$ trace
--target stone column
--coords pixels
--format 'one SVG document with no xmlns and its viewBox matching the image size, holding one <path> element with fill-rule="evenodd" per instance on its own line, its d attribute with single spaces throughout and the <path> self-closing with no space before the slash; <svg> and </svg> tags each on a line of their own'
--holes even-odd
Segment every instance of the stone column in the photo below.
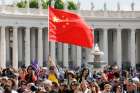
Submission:
<svg viewBox="0 0 140 93">
<path fill-rule="evenodd" d="M 139 30 L 136 30 L 135 34 L 136 36 L 135 35 L 136 39 L 135 37 L 136 41 L 135 39 L 136 43 L 135 42 L 136 46 L 135 44 L 136 48 L 136 52 L 135 50 L 136 54 L 136 58 L 135 61 L 136 59 L 136 64 L 139 63 L 139 51 L 140 51 L 139 47 L 140 43 L 139 45 L 140 38 L 139 40 L 140 33 L 139 35 Z M 130 56 L 130 60 L 131 62 L 131 58 Z M 131 48 L 129 49 L 131 50 Z M 131 34 L 130 33 L 130 35 L 131 35 Z M 132 51 L 130 51 L 130 52 L 131 52 Z M 131 57 L 131 54 L 130 55 Z"/>
<path fill-rule="evenodd" d="M 69 60 L 68 55 L 68 44 L 63 44 L 63 66 L 67 68 L 69 67 L 68 58 Z"/>
<path fill-rule="evenodd" d="M 19 57 L 17 58 L 19 58 L 19 62 L 23 62 L 23 41 L 22 28 L 20 28 L 18 32 L 18 53 Z"/>
<path fill-rule="evenodd" d="M 76 57 L 77 66 L 80 67 L 81 67 L 81 47 L 77 46 L 76 49 L 76 56 L 77 58 Z"/>
<path fill-rule="evenodd" d="M 131 66 L 134 67 L 136 66 L 136 61 L 135 57 L 136 57 L 135 53 L 136 49 L 135 51 L 136 48 L 135 43 L 136 45 L 135 38 L 135 29 L 133 29 L 132 28 L 131 33 L 130 45 L 131 47 L 130 46 L 131 51 L 130 49 L 131 53 Z"/>
<path fill-rule="evenodd" d="M 93 44 L 93 48 L 89 49 L 90 48 L 85 48 L 85 60 L 84 63 L 86 67 L 87 65 L 88 67 L 89 63 L 94 62 L 95 57 L 92 52 L 93 52 L 95 47 L 94 48 L 95 44 Z M 94 32 L 93 33 L 94 35 Z"/>
<path fill-rule="evenodd" d="M 39 66 L 43 66 L 43 43 L 42 32 L 43 32 L 41 27 L 39 27 L 38 30 L 38 58 Z"/>
<path fill-rule="evenodd" d="M 18 32 L 17 27 L 13 27 L 13 55 L 12 53 L 13 57 L 13 62 L 12 60 L 13 64 L 12 62 L 13 65 L 13 68 L 18 69 L 18 41 L 17 34 Z"/>
<path fill-rule="evenodd" d="M 62 55 L 63 57 L 62 52 L 63 54 L 62 49 L 62 43 L 58 43 L 58 49 L 56 50 L 58 54 L 57 53 L 58 58 L 58 62 L 62 62 Z"/>
<path fill-rule="evenodd" d="M 7 27 L 6 32 L 6 63 L 7 61 L 9 65 L 10 61 L 10 46 L 9 48 L 10 45 L 10 41 L 9 43 L 10 39 L 9 34 L 9 29 Z"/>
<path fill-rule="evenodd" d="M 111 52 L 107 54 L 110 54 L 109 57 L 108 61 L 109 59 L 109 62 L 112 62 L 114 60 L 116 63 L 117 61 L 117 57 L 118 59 L 117 54 L 117 50 L 118 52 L 117 47 L 117 29 L 112 31 L 114 31 L 115 32 L 111 33 L 108 32 L 109 37 L 108 35 L 108 43 L 109 41 L 108 46 L 109 51 L 107 52 Z M 111 37 L 111 34 L 113 34 L 113 37 Z M 110 41 L 113 39 L 113 42 Z M 111 59 L 111 60 L 110 61 L 110 59 Z"/>
<path fill-rule="evenodd" d="M 49 47 L 48 34 L 48 30 L 46 28 L 43 35 L 44 35 L 44 60 L 46 63 L 44 64 L 48 65 L 47 64 L 49 53 Z"/>
<path fill-rule="evenodd" d="M 28 66 L 30 65 L 30 60 L 31 62 L 30 57 L 30 28 L 28 27 L 26 27 L 25 36 L 25 65 Z"/>
<path fill-rule="evenodd" d="M 98 45 L 101 51 L 104 51 L 104 30 L 99 30 L 99 40 Z M 100 58 L 101 61 L 104 61 L 104 55 L 101 55 Z"/>
<path fill-rule="evenodd" d="M 103 31 L 103 48 L 104 56 L 103 54 L 104 58 L 104 61 L 107 65 L 108 63 L 108 29 L 105 28 Z"/>
<path fill-rule="evenodd" d="M 56 54 L 55 56 L 56 53 L 55 42 L 50 42 L 50 55 L 52 59 L 54 62 L 55 64 L 56 60 Z"/>
<path fill-rule="evenodd" d="M 92 59 L 91 53 L 91 49 L 85 48 L 85 52 L 86 56 L 85 55 L 86 60 L 84 64 L 87 65 L 89 64 L 87 63 L 92 61 L 91 57 Z"/>
<path fill-rule="evenodd" d="M 31 44 L 30 42 L 31 46 L 30 44 L 31 48 L 31 60 L 35 60 L 36 58 L 36 33 L 35 29 L 31 29 L 30 34 L 31 32 Z"/>
<path fill-rule="evenodd" d="M 122 45 L 121 42 L 122 44 L 121 40 L 122 42 L 121 37 L 121 31 L 120 27 L 117 31 L 117 64 L 121 69 L 122 65 Z"/>
<path fill-rule="evenodd" d="M 5 68 L 6 66 L 6 44 L 5 31 L 5 27 L 3 25 L 1 28 L 1 44 L 0 45 L 1 45 L 0 58 L 0 67 Z"/>
<path fill-rule="evenodd" d="M 72 44 L 71 49 L 72 53 L 71 51 L 72 63 L 74 65 L 76 65 L 76 47 L 77 46 L 73 45 Z"/>
</svg>

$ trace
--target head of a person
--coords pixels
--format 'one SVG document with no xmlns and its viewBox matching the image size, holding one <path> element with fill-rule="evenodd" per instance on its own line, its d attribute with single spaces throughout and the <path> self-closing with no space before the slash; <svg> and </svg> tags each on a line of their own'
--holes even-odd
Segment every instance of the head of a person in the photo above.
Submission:
<svg viewBox="0 0 140 93">
<path fill-rule="evenodd" d="M 26 67 L 24 63 L 21 67 L 22 70 L 26 70 Z"/>
<path fill-rule="evenodd" d="M 55 71 L 55 67 L 54 66 L 50 66 L 49 71 L 51 72 L 49 73 L 54 73 Z"/>
<path fill-rule="evenodd" d="M 120 80 L 114 80 L 114 86 L 118 86 L 120 84 Z"/>
<path fill-rule="evenodd" d="M 68 77 L 68 79 L 72 79 L 75 78 L 75 73 L 72 71 L 68 71 L 68 75 L 67 73 Z"/>
<path fill-rule="evenodd" d="M 85 77 L 87 77 L 89 74 L 89 69 L 87 68 L 83 68 L 82 72 L 81 70 L 81 75 Z"/>
<path fill-rule="evenodd" d="M 47 72 L 47 68 L 45 67 L 43 67 L 41 71 L 42 71 L 42 74 L 46 74 Z"/>
<path fill-rule="evenodd" d="M 129 74 L 129 72 L 125 70 L 123 72 L 122 70 L 122 75 L 124 78 L 128 78 Z"/>
<path fill-rule="evenodd" d="M 12 90 L 10 86 L 9 85 L 5 85 L 4 88 L 4 93 L 12 93 Z"/>
<path fill-rule="evenodd" d="M 114 92 L 119 93 L 123 93 L 121 92 L 122 90 L 121 85 L 117 85 L 119 86 L 116 86 L 116 91 Z"/>
<path fill-rule="evenodd" d="M 11 89 L 15 88 L 16 84 L 16 81 L 14 79 L 10 78 L 9 78 L 7 82 L 7 86 L 8 84 L 11 88 Z"/>
<path fill-rule="evenodd" d="M 46 81 L 43 81 L 43 85 L 44 87 L 46 92 L 48 92 L 52 90 L 52 81 L 48 80 L 44 80 Z"/>
<path fill-rule="evenodd" d="M 52 89 L 55 89 L 53 90 L 58 91 L 59 88 L 57 83 L 56 82 L 52 82 Z"/>
<path fill-rule="evenodd" d="M 88 82 L 85 80 L 81 82 L 80 87 L 81 89 L 86 90 L 88 87 Z"/>
<path fill-rule="evenodd" d="M 33 68 L 30 64 L 30 66 L 28 66 L 27 70 L 28 74 L 32 74 L 33 72 Z"/>
<path fill-rule="evenodd" d="M 1 80 L 1 86 L 5 86 L 3 85 L 7 84 L 8 80 L 8 77 L 2 77 Z"/>
<path fill-rule="evenodd" d="M 28 83 L 27 86 L 27 90 L 32 91 L 32 86 L 36 86 L 35 85 L 34 83 Z"/>
<path fill-rule="evenodd" d="M 71 82 L 70 87 L 72 90 L 76 90 L 78 86 L 78 82 L 75 80 Z"/>
<path fill-rule="evenodd" d="M 97 83 L 95 82 L 91 82 L 90 84 L 90 88 L 93 93 L 99 93 L 99 87 Z"/>
<path fill-rule="evenodd" d="M 120 77 L 120 73 L 118 72 L 114 72 L 114 78 L 116 79 Z"/>
<path fill-rule="evenodd" d="M 24 90 L 27 88 L 27 82 L 24 80 L 23 79 L 20 83 L 21 88 Z"/>
<path fill-rule="evenodd" d="M 106 84 L 105 83 L 104 88 L 105 93 L 110 93 L 111 92 L 111 88 L 112 88 L 110 84 Z"/>
<path fill-rule="evenodd" d="M 40 69 L 39 76 L 41 76 L 41 77 L 46 75 L 46 69 L 44 67 Z"/>
<path fill-rule="evenodd" d="M 63 82 L 61 82 L 59 86 L 59 88 L 62 92 L 63 91 L 67 88 L 67 84 Z"/>
</svg>

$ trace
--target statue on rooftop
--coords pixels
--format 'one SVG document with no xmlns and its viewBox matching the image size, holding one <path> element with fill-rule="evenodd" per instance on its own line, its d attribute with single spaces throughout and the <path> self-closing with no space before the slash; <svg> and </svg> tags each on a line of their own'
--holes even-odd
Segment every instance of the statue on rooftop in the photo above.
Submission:
<svg viewBox="0 0 140 93">
<path fill-rule="evenodd" d="M 104 6 L 104 11 L 108 10 L 107 9 L 107 5 L 105 1 Z"/>
<path fill-rule="evenodd" d="M 80 9 L 81 5 L 80 1 L 78 0 L 77 4 L 77 8 Z"/>
<path fill-rule="evenodd" d="M 117 11 L 120 11 L 120 3 L 118 1 L 117 6 Z"/>
<path fill-rule="evenodd" d="M 91 10 L 94 10 L 95 6 L 94 8 L 94 4 L 95 3 L 91 2 Z"/>
<path fill-rule="evenodd" d="M 131 4 L 131 10 L 134 11 L 134 7 L 135 3 L 133 1 Z"/>
</svg>

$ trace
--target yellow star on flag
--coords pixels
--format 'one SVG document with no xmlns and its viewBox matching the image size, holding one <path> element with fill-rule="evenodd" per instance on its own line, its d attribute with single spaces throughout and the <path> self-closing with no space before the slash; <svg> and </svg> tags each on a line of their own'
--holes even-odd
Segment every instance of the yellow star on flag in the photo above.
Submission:
<svg viewBox="0 0 140 93">
<path fill-rule="evenodd" d="M 60 19 L 56 17 L 53 17 L 53 22 L 59 22 Z"/>
</svg>

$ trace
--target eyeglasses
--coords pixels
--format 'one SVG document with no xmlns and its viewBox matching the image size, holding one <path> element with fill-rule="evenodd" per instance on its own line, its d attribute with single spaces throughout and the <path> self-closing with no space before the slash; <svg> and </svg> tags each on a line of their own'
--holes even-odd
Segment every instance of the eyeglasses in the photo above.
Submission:
<svg viewBox="0 0 140 93">
<path fill-rule="evenodd" d="M 76 83 L 72 83 L 71 86 L 77 86 L 79 84 Z"/>
</svg>

